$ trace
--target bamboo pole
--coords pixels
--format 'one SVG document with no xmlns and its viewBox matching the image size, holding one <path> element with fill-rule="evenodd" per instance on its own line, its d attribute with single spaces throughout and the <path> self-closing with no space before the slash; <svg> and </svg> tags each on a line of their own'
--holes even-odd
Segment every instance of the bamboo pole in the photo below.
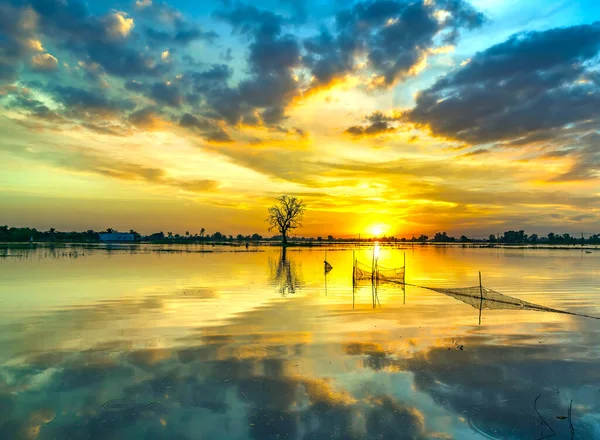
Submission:
<svg viewBox="0 0 600 440">
<path fill-rule="evenodd" d="M 374 281 L 375 277 L 375 246 L 373 247 L 372 262 L 372 282 Z"/>
<path fill-rule="evenodd" d="M 481 325 L 482 308 L 483 302 L 483 294 L 482 281 L 481 272 L 479 272 L 479 278 L 480 296 L 480 301 L 479 320 L 479 325 Z"/>
<path fill-rule="evenodd" d="M 356 264 L 355 251 L 353 249 L 353 271 L 352 275 L 353 289 L 355 284 L 355 280 Z"/>
</svg>

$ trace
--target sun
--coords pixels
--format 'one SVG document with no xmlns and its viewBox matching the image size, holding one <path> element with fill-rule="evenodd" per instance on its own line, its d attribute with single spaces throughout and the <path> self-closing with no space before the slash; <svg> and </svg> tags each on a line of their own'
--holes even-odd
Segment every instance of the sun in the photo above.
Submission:
<svg viewBox="0 0 600 440">
<path fill-rule="evenodd" d="M 379 224 L 372 225 L 369 229 L 370 232 L 373 236 L 378 237 L 382 236 L 385 233 L 389 230 L 389 226 L 384 224 L 378 223 Z"/>
</svg>

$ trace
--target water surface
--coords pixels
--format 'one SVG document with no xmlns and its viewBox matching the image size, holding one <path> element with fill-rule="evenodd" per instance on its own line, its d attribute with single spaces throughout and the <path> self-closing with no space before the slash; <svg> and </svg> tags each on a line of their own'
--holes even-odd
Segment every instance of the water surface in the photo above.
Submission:
<svg viewBox="0 0 600 440">
<path fill-rule="evenodd" d="M 291 248 L 285 253 L 274 247 L 241 247 L 67 246 L 0 249 L 0 439 L 534 439 L 556 433 L 554 438 L 571 438 L 571 425 L 577 439 L 600 439 L 600 321 L 571 315 L 523 310 L 479 310 L 452 297 L 418 287 L 389 283 L 352 285 L 352 255 L 370 266 L 374 248 L 329 247 L 326 255 L 334 270 L 324 275 L 325 248 Z M 406 253 L 406 283 L 441 288 L 478 286 L 480 270 L 484 286 L 525 301 L 573 313 L 600 316 L 600 252 L 542 249 L 489 249 L 419 246 L 376 249 L 377 260 L 386 267 L 401 267 Z"/>
</svg>

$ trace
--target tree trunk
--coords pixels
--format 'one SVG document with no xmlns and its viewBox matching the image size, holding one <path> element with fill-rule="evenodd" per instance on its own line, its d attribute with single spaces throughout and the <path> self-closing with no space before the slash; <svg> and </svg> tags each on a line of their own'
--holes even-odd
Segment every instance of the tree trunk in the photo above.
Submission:
<svg viewBox="0 0 600 440">
<path fill-rule="evenodd" d="M 282 245 L 287 245 L 287 231 L 282 231 Z"/>
</svg>

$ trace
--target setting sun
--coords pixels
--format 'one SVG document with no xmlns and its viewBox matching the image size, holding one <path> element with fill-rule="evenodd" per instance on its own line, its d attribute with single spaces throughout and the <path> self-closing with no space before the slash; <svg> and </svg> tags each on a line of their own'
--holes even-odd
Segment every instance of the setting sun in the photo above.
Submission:
<svg viewBox="0 0 600 440">
<path fill-rule="evenodd" d="M 389 226 L 384 224 L 374 224 L 376 225 L 372 225 L 369 229 L 369 231 L 373 236 L 378 237 L 382 236 L 384 234 L 389 230 Z"/>
</svg>

